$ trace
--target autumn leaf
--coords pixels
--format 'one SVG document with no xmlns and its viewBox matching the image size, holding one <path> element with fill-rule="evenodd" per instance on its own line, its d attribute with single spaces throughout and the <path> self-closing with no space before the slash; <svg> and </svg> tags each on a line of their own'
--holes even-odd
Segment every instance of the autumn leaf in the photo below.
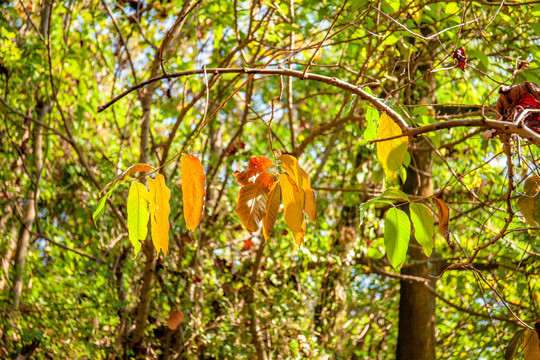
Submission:
<svg viewBox="0 0 540 360">
<path fill-rule="evenodd" d="M 204 169 L 199 159 L 192 155 L 182 155 L 181 160 L 181 179 L 183 199 L 183 207 L 187 230 L 188 229 L 193 232 L 198 225 L 201 219 L 206 194 L 205 189 L 205 176 Z"/>
<path fill-rule="evenodd" d="M 129 238 L 134 247 L 135 255 L 137 255 L 141 248 L 140 240 L 144 240 L 147 235 L 148 229 L 149 209 L 148 211 L 149 193 L 145 186 L 139 182 L 133 182 L 130 188 L 127 201 L 127 221 L 129 236 Z"/>
<path fill-rule="evenodd" d="M 300 167 L 296 158 L 290 155 L 285 154 L 280 157 L 283 169 L 291 176 L 298 186 L 301 198 L 303 208 L 309 216 L 314 223 L 316 219 L 316 214 L 315 195 L 310 186 L 310 179 L 306 172 Z"/>
<path fill-rule="evenodd" d="M 526 329 L 525 334 L 523 341 L 524 356 L 524 360 L 535 360 L 540 359 L 540 334 L 535 330 Z"/>
<path fill-rule="evenodd" d="M 233 175 L 238 182 L 241 186 L 246 186 L 252 183 L 251 178 L 258 175 L 262 172 L 276 165 L 269 159 L 261 156 L 262 157 L 252 157 L 248 162 L 246 170 L 242 171 L 236 171 Z"/>
<path fill-rule="evenodd" d="M 449 245 L 451 244 L 450 240 L 449 219 L 449 208 L 445 202 L 437 197 L 433 197 L 438 210 L 438 223 L 440 233 L 442 234 Z"/>
<path fill-rule="evenodd" d="M 155 179 L 148 178 L 150 206 L 151 232 L 153 243 L 158 253 L 161 249 L 166 256 L 168 249 L 169 233 L 169 224 L 168 217 L 170 213 L 169 198 L 170 200 L 170 192 L 165 183 L 163 175 L 157 174 Z"/>
<path fill-rule="evenodd" d="M 284 218 L 286 223 L 292 231 L 296 243 L 299 247 L 303 241 L 306 230 L 306 226 L 303 213 L 302 204 L 299 188 L 291 177 L 287 174 L 278 174 L 283 199 L 284 209 Z"/>
<path fill-rule="evenodd" d="M 523 343 L 523 340 L 525 336 L 525 331 L 526 333 L 527 329 L 519 329 L 514 335 L 508 343 L 505 349 L 504 360 L 513 360 L 516 353 Z"/>
<path fill-rule="evenodd" d="M 414 202 L 409 205 L 411 221 L 415 230 L 414 234 L 417 241 L 423 248 L 424 252 L 428 258 L 431 254 L 434 246 L 433 238 L 435 230 L 434 229 L 434 223 L 433 218 L 429 209 L 426 205 L 419 203 L 414 203 Z"/>
<path fill-rule="evenodd" d="M 268 193 L 268 185 L 274 175 L 266 171 L 263 171 L 254 182 L 251 181 L 245 186 L 240 189 L 237 199 L 237 203 L 235 211 L 245 228 L 251 233 L 256 232 L 259 228 L 259 224 L 266 212 L 266 204 Z"/>
<path fill-rule="evenodd" d="M 274 182 L 270 190 L 267 201 L 266 206 L 266 215 L 262 218 L 263 228 L 263 235 L 266 241 L 269 237 L 272 232 L 276 222 L 280 204 L 281 202 L 281 188 L 279 182 Z"/>
<path fill-rule="evenodd" d="M 384 242 L 389 261 L 396 271 L 399 271 L 406 259 L 410 235 L 410 222 L 406 213 L 401 210 L 391 207 L 387 212 L 385 217 Z"/>
<path fill-rule="evenodd" d="M 181 323 L 182 323 L 184 319 L 184 315 L 181 311 L 177 310 L 171 310 L 169 314 L 169 318 L 167 320 L 167 326 L 168 326 L 170 330 L 176 330 Z"/>
<path fill-rule="evenodd" d="M 403 163 L 407 151 L 408 141 L 407 135 L 389 140 L 377 142 L 377 155 L 382 164 L 385 173 L 388 179 L 396 179 L 396 173 Z M 402 134 L 402 129 L 386 114 L 382 114 L 379 119 L 378 132 L 378 138 L 381 139 L 398 136 Z"/>
</svg>

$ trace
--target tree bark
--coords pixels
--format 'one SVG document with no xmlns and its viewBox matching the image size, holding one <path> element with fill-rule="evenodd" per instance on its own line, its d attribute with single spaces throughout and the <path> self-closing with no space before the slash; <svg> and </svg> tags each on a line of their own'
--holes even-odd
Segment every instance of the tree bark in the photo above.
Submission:
<svg viewBox="0 0 540 360">
<path fill-rule="evenodd" d="M 34 162 L 33 167 L 35 175 L 27 195 L 23 211 L 22 225 L 19 231 L 15 256 L 13 288 L 12 289 L 12 309 L 15 313 L 19 308 L 23 285 L 23 277 L 26 257 L 33 225 L 36 215 L 37 198 L 39 197 L 39 183 L 41 175 L 41 171 L 43 166 L 43 142 L 41 125 L 34 123 L 32 133 Z M 49 110 L 48 104 L 38 103 L 36 108 L 39 121 L 42 122 Z"/>
</svg>

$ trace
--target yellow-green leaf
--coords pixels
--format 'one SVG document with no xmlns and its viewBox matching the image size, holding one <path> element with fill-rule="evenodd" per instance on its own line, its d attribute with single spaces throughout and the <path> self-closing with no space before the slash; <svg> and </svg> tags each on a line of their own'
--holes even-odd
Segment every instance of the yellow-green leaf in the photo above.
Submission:
<svg viewBox="0 0 540 360">
<path fill-rule="evenodd" d="M 281 202 L 281 188 L 279 182 L 274 182 L 270 190 L 267 201 L 266 208 L 266 215 L 264 216 L 262 221 L 263 225 L 263 235 L 266 241 L 269 237 L 272 232 L 276 222 L 280 204 Z"/>
<path fill-rule="evenodd" d="M 139 182 L 133 182 L 131 185 L 127 201 L 127 222 L 129 234 L 129 238 L 134 247 L 135 255 L 137 255 L 141 248 L 140 240 L 144 240 L 147 235 L 148 229 L 149 209 L 148 211 L 149 193 L 145 186 Z"/>
<path fill-rule="evenodd" d="M 169 198 L 170 200 L 170 192 L 165 183 L 163 175 L 157 174 L 155 179 L 148 178 L 150 206 L 151 232 L 153 243 L 158 253 L 161 249 L 166 256 L 168 250 L 169 232 L 169 224 L 168 217 L 170 213 Z"/>
<path fill-rule="evenodd" d="M 92 217 L 95 225 L 97 228 L 97 221 L 103 212 L 106 204 L 106 200 L 110 197 L 114 190 L 118 187 L 119 183 L 116 182 L 110 187 L 105 195 L 103 195 L 99 201 L 98 206 L 94 212 L 93 211 Z"/>
<path fill-rule="evenodd" d="M 401 210 L 391 207 L 387 212 L 385 217 L 384 242 L 388 258 L 396 271 L 399 271 L 406 259 L 410 235 L 410 222 L 406 213 Z"/>
<path fill-rule="evenodd" d="M 526 223 L 530 226 L 534 227 L 538 225 L 540 218 L 540 178 L 537 176 L 533 176 L 526 179 L 524 183 L 524 194 L 519 197 L 517 202 L 519 210 L 525 219 Z"/>
<path fill-rule="evenodd" d="M 291 176 L 298 186 L 303 210 L 307 213 L 312 221 L 315 222 L 316 218 L 316 212 L 315 195 L 310 186 L 310 179 L 306 172 L 300 167 L 296 158 L 290 155 L 285 154 L 280 157 L 283 169 Z"/>
<path fill-rule="evenodd" d="M 377 142 L 377 155 L 382 165 L 387 178 L 392 180 L 396 179 L 396 174 L 403 163 L 407 151 L 408 141 L 407 135 L 389 140 Z M 382 114 L 379 119 L 378 132 L 378 138 L 381 139 L 394 137 L 402 134 L 402 129 L 386 114 Z"/>
<path fill-rule="evenodd" d="M 284 218 L 286 223 L 292 231 L 296 243 L 299 247 L 303 241 L 306 230 L 306 226 L 303 213 L 302 202 L 299 190 L 299 188 L 293 179 L 287 174 L 278 174 L 282 193 L 284 208 Z"/>
<path fill-rule="evenodd" d="M 414 202 L 409 205 L 411 221 L 415 230 L 414 235 L 419 244 L 422 246 L 425 253 L 428 258 L 431 254 L 434 246 L 433 236 L 435 231 L 433 218 L 429 209 L 426 205 L 419 203 L 414 203 Z"/>
<path fill-rule="evenodd" d="M 194 231 L 201 219 L 206 194 L 205 189 L 205 179 L 206 179 L 203 166 L 198 158 L 192 155 L 182 155 L 181 160 L 181 178 L 183 201 L 184 218 L 186 222 L 186 226 L 190 231 Z"/>
</svg>

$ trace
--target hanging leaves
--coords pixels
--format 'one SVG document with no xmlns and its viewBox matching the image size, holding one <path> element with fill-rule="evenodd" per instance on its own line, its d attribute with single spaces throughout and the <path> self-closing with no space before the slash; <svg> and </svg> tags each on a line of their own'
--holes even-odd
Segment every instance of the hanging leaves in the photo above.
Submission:
<svg viewBox="0 0 540 360">
<path fill-rule="evenodd" d="M 170 200 L 170 192 L 165 183 L 163 175 L 157 174 L 155 179 L 148 178 L 150 209 L 151 230 L 152 240 L 158 254 L 161 249 L 166 256 L 168 249 L 169 233 L 169 224 L 168 217 L 170 213 L 169 198 Z"/>
<path fill-rule="evenodd" d="M 302 209 L 302 202 L 299 188 L 291 177 L 287 174 L 278 174 L 283 198 L 284 210 L 284 218 L 286 223 L 293 233 L 296 244 L 300 246 L 303 241 L 306 229 L 306 226 Z"/>
<path fill-rule="evenodd" d="M 271 160 L 266 157 L 252 157 L 248 162 L 246 170 L 242 171 L 238 171 L 233 174 L 235 178 L 241 186 L 246 186 L 250 184 L 250 179 L 255 176 L 259 175 L 263 171 L 275 166 L 276 166 Z"/>
<path fill-rule="evenodd" d="M 181 160 L 181 178 L 183 201 L 184 216 L 187 229 L 193 232 L 201 220 L 206 192 L 205 191 L 205 179 L 206 179 L 203 166 L 198 158 L 192 155 L 182 155 Z"/>
<path fill-rule="evenodd" d="M 388 140 L 377 142 L 377 155 L 382 164 L 386 177 L 392 180 L 396 179 L 396 174 L 403 163 L 407 151 L 408 141 L 407 136 L 403 136 Z M 401 129 L 388 115 L 384 114 L 379 117 L 378 132 L 378 139 L 395 137 L 403 134 Z"/>
<path fill-rule="evenodd" d="M 416 239 L 423 249 L 425 254 L 429 257 L 431 255 L 434 245 L 433 239 L 434 233 L 434 225 L 433 218 L 429 209 L 426 205 L 419 203 L 411 203 L 409 206 L 410 214 L 410 218 L 413 225 L 415 231 L 414 234 Z"/>
<path fill-rule="evenodd" d="M 262 220 L 263 224 L 263 235 L 266 241 L 269 237 L 272 232 L 276 222 L 278 214 L 281 201 L 281 188 L 280 183 L 274 182 L 270 189 L 267 201 L 266 208 L 266 213 Z"/>
<path fill-rule="evenodd" d="M 396 271 L 399 271 L 406 259 L 407 251 L 409 243 L 410 233 L 410 222 L 406 213 L 392 206 L 387 212 L 385 218 L 384 243 L 389 261 Z"/>
<path fill-rule="evenodd" d="M 285 154 L 280 157 L 283 169 L 291 176 L 297 185 L 300 193 L 302 207 L 309 216 L 312 222 L 315 222 L 316 218 L 316 213 L 315 196 L 313 190 L 311 189 L 309 175 L 300 167 L 296 158 L 290 155 Z"/>
<path fill-rule="evenodd" d="M 266 212 L 266 202 L 268 194 L 268 185 L 273 176 L 272 174 L 264 170 L 253 183 L 250 181 L 247 185 L 240 189 L 237 200 L 235 211 L 245 228 L 251 233 L 256 232 L 259 228 L 259 223 L 265 214 Z"/>
<path fill-rule="evenodd" d="M 141 248 L 140 240 L 144 240 L 146 238 L 148 230 L 149 210 L 148 211 L 149 193 L 145 186 L 139 182 L 133 182 L 131 185 L 127 201 L 127 222 L 129 234 L 129 238 L 134 247 L 135 255 L 137 255 Z"/>
<path fill-rule="evenodd" d="M 436 197 L 432 197 L 437 207 L 438 211 L 438 224 L 440 232 L 444 237 L 449 246 L 451 245 L 450 237 L 449 222 L 449 208 L 443 200 Z"/>
<path fill-rule="evenodd" d="M 519 210 L 525 219 L 526 223 L 530 226 L 534 227 L 538 226 L 540 218 L 540 178 L 537 176 L 533 176 L 526 179 L 524 183 L 524 194 L 519 197 L 517 202 Z"/>
</svg>

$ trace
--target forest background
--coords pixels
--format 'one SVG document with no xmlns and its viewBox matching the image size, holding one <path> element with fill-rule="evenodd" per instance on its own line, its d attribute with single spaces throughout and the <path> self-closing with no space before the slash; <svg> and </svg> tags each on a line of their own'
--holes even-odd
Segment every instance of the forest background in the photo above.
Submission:
<svg viewBox="0 0 540 360">
<path fill-rule="evenodd" d="M 539 135 L 525 127 L 501 122 L 495 108 L 501 86 L 529 81 L 540 85 L 540 1 L 375 1 L 293 0 L 285 1 L 105 0 L 29 1 L 0 1 L 0 306 L 0 358 L 74 359 L 121 358 L 178 359 L 477 359 L 524 358 L 520 343 L 539 317 L 538 177 Z M 233 174 L 250 167 L 252 157 L 266 157 L 276 164 L 274 171 L 283 173 L 286 155 L 298 159 L 316 196 L 317 218 L 306 217 L 301 239 L 283 210 L 266 242 L 263 230 L 247 231 L 235 211 L 241 186 Z M 147 163 L 160 173 L 170 191 L 168 251 L 156 252 L 149 232 L 138 255 L 128 236 L 127 201 L 130 181 L 153 184 L 154 173 L 122 177 L 123 172 L 136 163 Z M 205 202 L 200 223 L 193 229 L 187 224 L 183 154 L 196 156 L 204 168 Z M 99 192 L 116 177 L 124 180 L 105 201 Z M 421 227 L 413 219 L 415 204 L 427 212 Z M 105 205 L 99 221 L 93 215 L 99 204 Z"/>
</svg>

